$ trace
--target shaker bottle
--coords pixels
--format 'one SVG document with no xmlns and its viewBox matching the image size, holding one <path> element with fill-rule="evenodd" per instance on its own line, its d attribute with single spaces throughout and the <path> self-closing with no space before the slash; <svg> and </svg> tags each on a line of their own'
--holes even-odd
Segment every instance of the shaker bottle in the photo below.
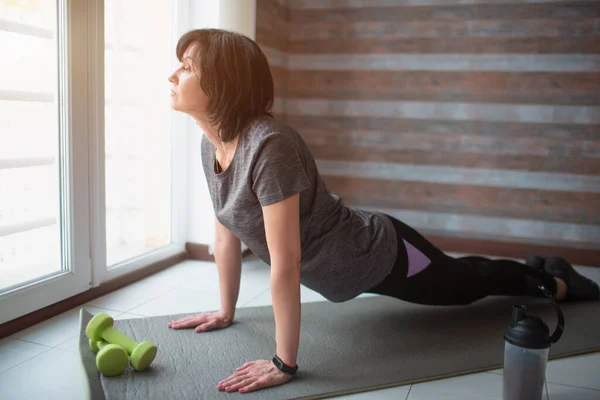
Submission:
<svg viewBox="0 0 600 400">
<path fill-rule="evenodd" d="M 548 326 L 538 317 L 527 313 L 527 307 L 523 305 L 513 305 L 511 324 L 504 331 L 505 346 L 503 380 L 503 400 L 542 400 L 543 390 L 550 345 L 557 342 L 560 338 L 564 329 L 564 318 L 562 312 L 549 292 L 542 285 L 537 286 L 551 299 L 558 316 L 558 324 L 554 333 L 550 336 Z"/>
</svg>

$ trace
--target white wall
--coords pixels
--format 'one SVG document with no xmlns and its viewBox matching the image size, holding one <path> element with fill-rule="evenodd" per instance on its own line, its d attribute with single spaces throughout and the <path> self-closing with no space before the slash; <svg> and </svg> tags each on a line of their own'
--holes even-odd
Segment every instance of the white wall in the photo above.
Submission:
<svg viewBox="0 0 600 400">
<path fill-rule="evenodd" d="M 188 182 L 187 205 L 188 209 L 187 242 L 204 244 L 208 244 L 211 252 L 214 241 L 214 212 L 202 166 L 200 146 L 203 133 L 191 118 L 188 118 L 187 128 L 188 132 Z M 230 0 L 208 1 L 197 1 L 191 0 L 190 29 L 195 29 L 205 27 L 214 27 L 239 32 L 255 39 L 255 28 L 256 0 Z"/>
</svg>

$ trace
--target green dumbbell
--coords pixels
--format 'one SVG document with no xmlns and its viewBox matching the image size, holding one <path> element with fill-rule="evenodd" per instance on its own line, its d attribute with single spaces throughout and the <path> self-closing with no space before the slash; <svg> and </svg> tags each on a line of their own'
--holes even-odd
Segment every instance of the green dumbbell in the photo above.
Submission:
<svg viewBox="0 0 600 400">
<path fill-rule="evenodd" d="M 90 321 L 86 327 L 86 336 L 91 340 L 97 342 L 103 340 L 111 344 L 117 344 L 124 348 L 131 357 L 130 363 L 136 371 L 141 371 L 149 367 L 157 353 L 157 346 L 150 342 L 146 341 L 139 343 L 134 340 L 117 329 L 113 327 L 114 319 L 105 313 L 98 313 Z"/>
<path fill-rule="evenodd" d="M 129 363 L 129 358 L 127 352 L 121 346 L 114 344 L 110 344 L 103 340 L 96 342 L 90 339 L 89 342 L 90 347 L 94 353 L 97 353 L 96 362 L 97 369 L 105 376 L 110 377 L 120 375 L 127 367 Z"/>
</svg>

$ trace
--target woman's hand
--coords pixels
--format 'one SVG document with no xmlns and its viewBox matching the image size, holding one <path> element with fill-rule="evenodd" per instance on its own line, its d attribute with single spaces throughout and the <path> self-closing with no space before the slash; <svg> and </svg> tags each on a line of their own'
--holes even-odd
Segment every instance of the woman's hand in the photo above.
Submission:
<svg viewBox="0 0 600 400">
<path fill-rule="evenodd" d="M 276 368 L 272 361 L 266 360 L 256 360 L 258 361 L 249 362 L 238 368 L 235 373 L 218 384 L 218 390 L 223 391 L 232 392 L 239 391 L 243 393 L 254 391 L 263 388 L 280 385 L 286 383 L 291 380 L 293 376 L 285 373 Z"/>
<path fill-rule="evenodd" d="M 221 311 L 215 312 L 207 312 L 195 314 L 178 320 L 169 322 L 167 326 L 172 329 L 178 329 L 195 328 L 196 333 L 225 328 L 229 327 L 233 321 L 233 317 L 230 316 Z"/>
</svg>

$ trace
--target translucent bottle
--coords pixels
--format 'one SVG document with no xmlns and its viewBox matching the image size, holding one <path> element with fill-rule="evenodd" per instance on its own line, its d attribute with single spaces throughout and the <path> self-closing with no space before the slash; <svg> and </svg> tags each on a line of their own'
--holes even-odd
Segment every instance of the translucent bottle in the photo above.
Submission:
<svg viewBox="0 0 600 400">
<path fill-rule="evenodd" d="M 543 390 L 550 345 L 558 341 L 564 330 L 564 318 L 560 309 L 550 295 L 553 304 L 558 315 L 558 325 L 554 333 L 550 336 L 548 327 L 539 317 L 527 314 L 527 307 L 523 305 L 513 305 L 511 324 L 504 331 L 505 346 L 503 380 L 503 400 L 542 400 Z M 550 294 L 545 290 L 546 296 Z"/>
</svg>

